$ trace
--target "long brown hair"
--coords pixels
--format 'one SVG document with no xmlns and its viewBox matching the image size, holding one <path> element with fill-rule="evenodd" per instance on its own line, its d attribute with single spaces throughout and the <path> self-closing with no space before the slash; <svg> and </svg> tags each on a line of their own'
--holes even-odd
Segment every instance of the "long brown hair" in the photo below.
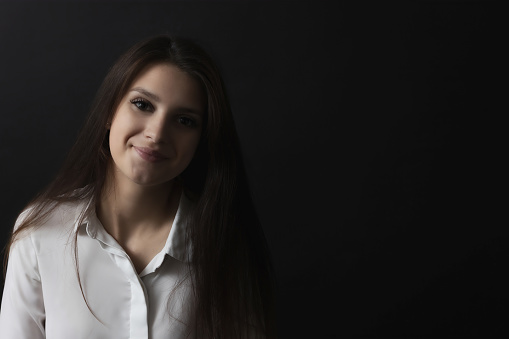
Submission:
<svg viewBox="0 0 509 339">
<path fill-rule="evenodd" d="M 275 337 L 274 283 L 268 248 L 251 198 L 237 134 L 225 87 L 216 65 L 202 49 L 190 41 L 162 35 L 138 43 L 121 56 L 109 71 L 98 91 L 85 124 L 60 171 L 48 187 L 29 204 L 29 213 L 12 234 L 7 246 L 6 259 L 12 245 L 22 232 L 29 231 L 41 223 L 60 203 L 87 199 L 92 201 L 89 208 L 93 208 L 103 193 L 108 164 L 111 160 L 106 125 L 111 119 L 120 101 L 137 75 L 148 65 L 162 62 L 171 63 L 199 81 L 207 96 L 207 112 L 202 137 L 194 159 L 181 176 L 184 188 L 195 201 L 193 212 L 189 217 L 188 238 L 193 248 L 190 261 L 196 304 L 195 330 L 198 338 L 243 338 L 254 332 L 266 338 Z M 74 250 L 79 279 L 78 253 Z M 82 220 L 88 211 L 82 211 Z M 78 246 L 76 234 L 74 246 Z"/>
</svg>

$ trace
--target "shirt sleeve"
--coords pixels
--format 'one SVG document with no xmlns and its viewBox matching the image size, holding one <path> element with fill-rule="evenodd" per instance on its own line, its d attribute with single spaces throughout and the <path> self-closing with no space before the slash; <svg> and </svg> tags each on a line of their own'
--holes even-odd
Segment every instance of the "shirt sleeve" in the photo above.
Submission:
<svg viewBox="0 0 509 339">
<path fill-rule="evenodd" d="M 41 339 L 45 338 L 45 314 L 41 280 L 39 272 L 37 257 L 31 235 L 19 235 L 22 236 L 13 245 L 10 252 L 0 312 L 0 338 L 33 339 Z"/>
</svg>

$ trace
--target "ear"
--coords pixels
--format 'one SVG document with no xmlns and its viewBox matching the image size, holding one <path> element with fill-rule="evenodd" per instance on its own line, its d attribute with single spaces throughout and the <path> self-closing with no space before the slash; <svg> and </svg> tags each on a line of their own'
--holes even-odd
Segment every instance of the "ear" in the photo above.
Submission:
<svg viewBox="0 0 509 339">
<path fill-rule="evenodd" d="M 111 126 L 111 122 L 107 122 L 106 125 L 106 129 L 109 130 L 110 130 Z"/>
</svg>

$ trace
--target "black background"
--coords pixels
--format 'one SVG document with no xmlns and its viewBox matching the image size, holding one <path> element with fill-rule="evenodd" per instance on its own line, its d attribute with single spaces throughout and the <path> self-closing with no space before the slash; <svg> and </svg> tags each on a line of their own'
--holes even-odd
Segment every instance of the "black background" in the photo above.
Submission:
<svg viewBox="0 0 509 339">
<path fill-rule="evenodd" d="M 31 197 L 51 179 L 71 145 L 99 85 L 112 63 L 125 49 L 142 38 L 165 32 L 193 38 L 209 51 L 220 65 L 228 88 L 256 202 L 273 255 L 279 284 L 279 320 L 282 338 L 397 337 L 507 337 L 509 308 L 506 273 L 509 264 L 507 222 L 494 217 L 504 208 L 498 175 L 501 161 L 507 154 L 497 149 L 501 143 L 500 124 L 493 118 L 505 112 L 497 103 L 502 96 L 501 51 L 507 40 L 501 33 L 500 3 L 487 1 L 376 1 L 316 2 L 277 1 L 101 2 L 68 1 L 52 2 L 0 2 L 0 149 L 2 188 L 0 199 L 1 240 L 3 245 L 17 215 Z"/>
</svg>

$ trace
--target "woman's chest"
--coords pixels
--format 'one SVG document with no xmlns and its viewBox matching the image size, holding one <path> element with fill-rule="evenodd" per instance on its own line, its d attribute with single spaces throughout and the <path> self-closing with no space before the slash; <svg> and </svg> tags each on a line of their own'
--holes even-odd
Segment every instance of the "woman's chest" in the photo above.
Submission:
<svg viewBox="0 0 509 339">
<path fill-rule="evenodd" d="M 44 253 L 39 256 L 39 262 L 46 316 L 46 335 L 47 339 L 74 338 L 78 339 L 111 338 L 149 338 L 153 339 L 166 338 L 184 338 L 189 330 L 193 312 L 189 284 L 184 273 L 186 269 L 185 264 L 168 256 L 156 271 L 141 278 L 137 274 L 135 268 L 127 254 L 104 249 L 95 239 L 88 239 L 78 245 L 77 266 L 70 246 L 61 251 L 55 250 Z"/>
</svg>

